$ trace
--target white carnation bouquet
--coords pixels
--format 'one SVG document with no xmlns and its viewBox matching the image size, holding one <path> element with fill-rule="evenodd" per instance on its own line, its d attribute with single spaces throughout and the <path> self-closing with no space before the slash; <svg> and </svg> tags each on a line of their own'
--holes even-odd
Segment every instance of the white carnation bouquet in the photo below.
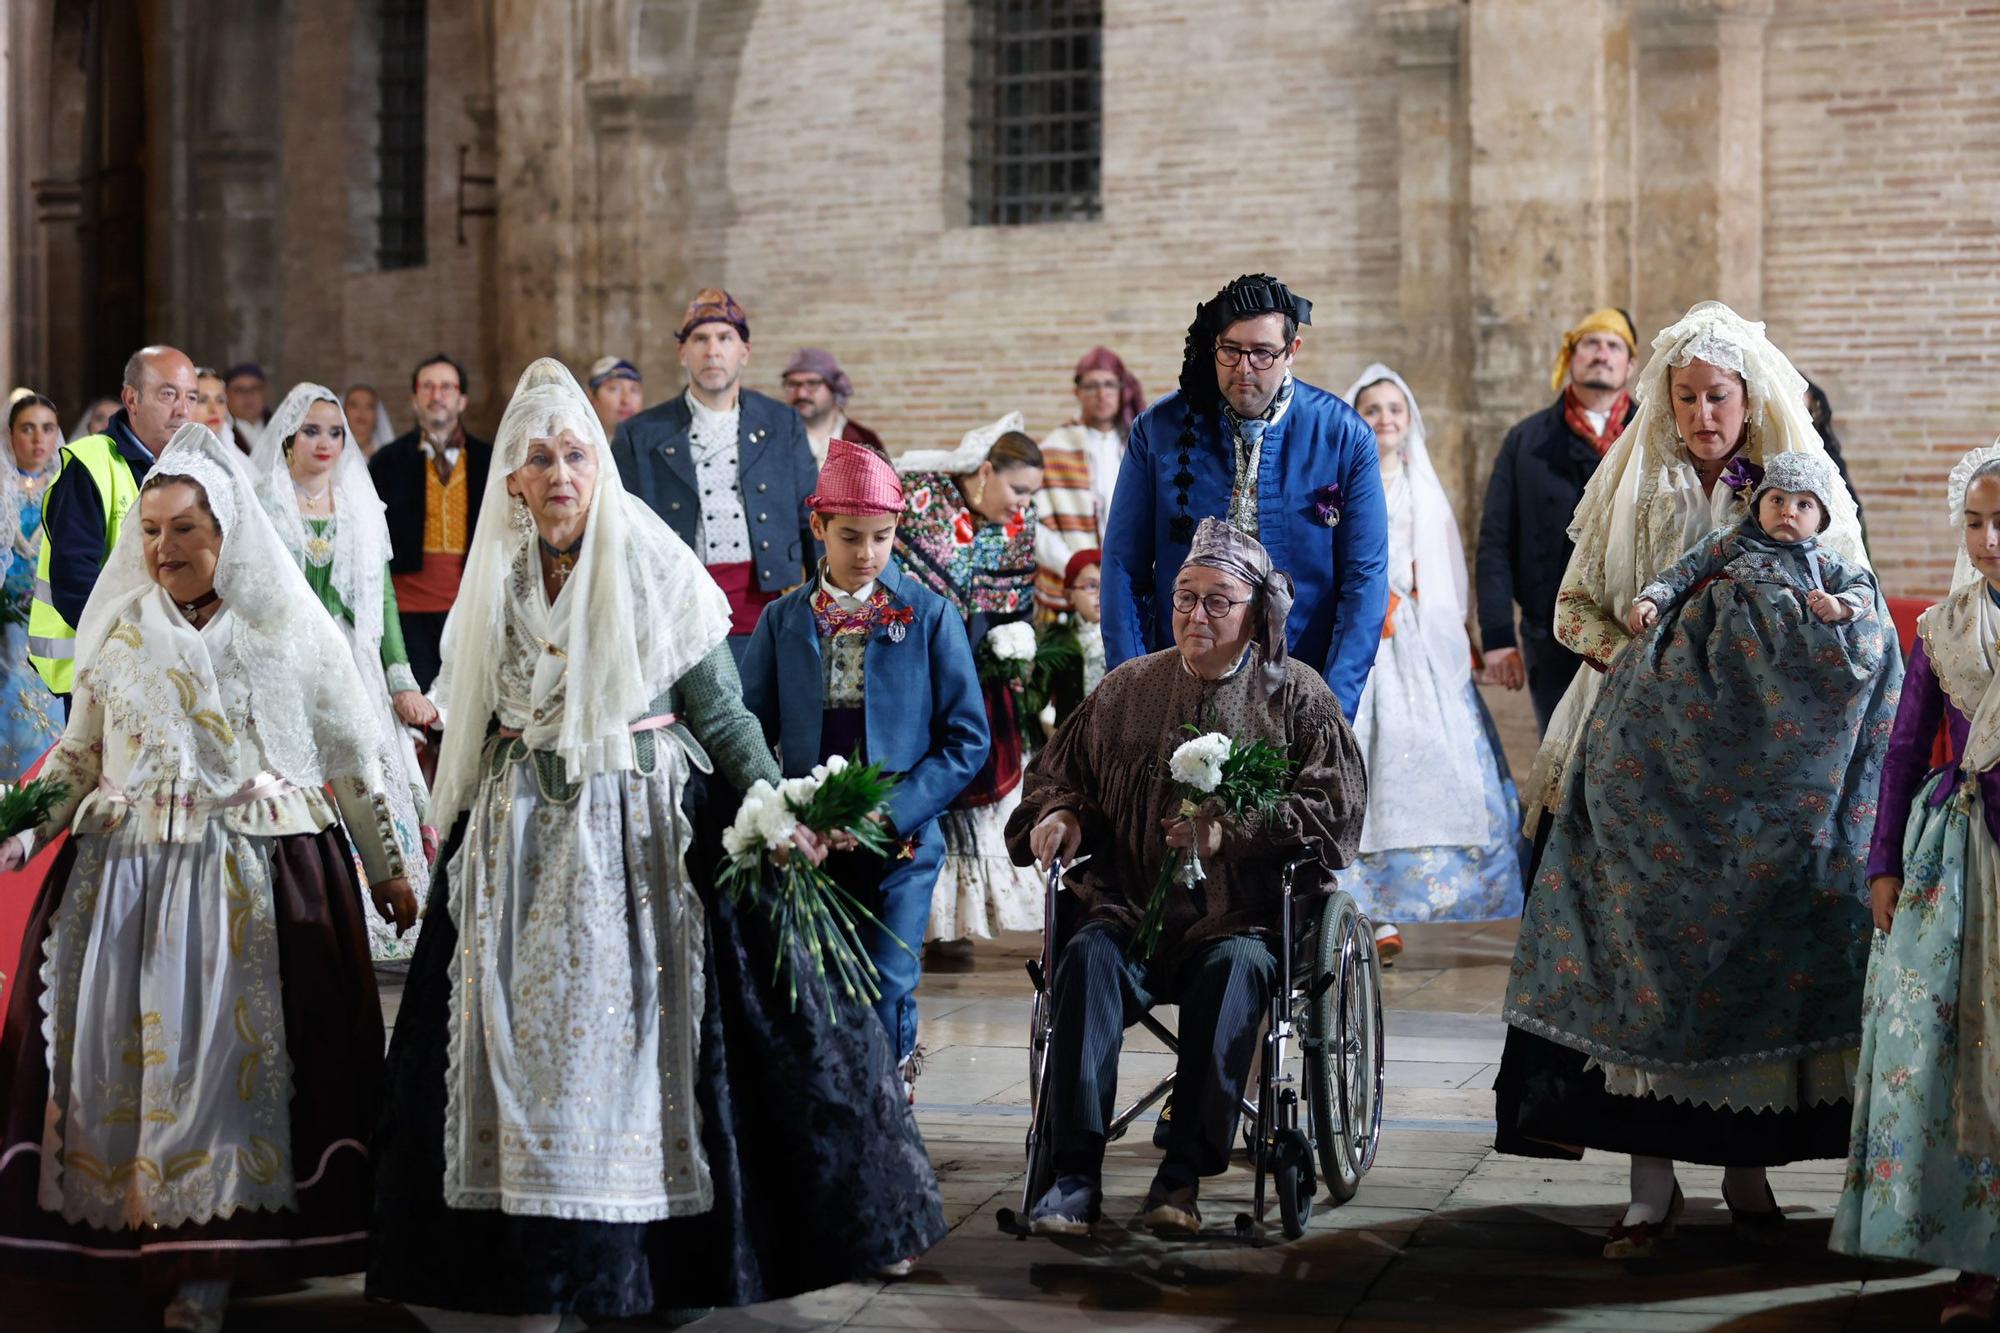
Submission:
<svg viewBox="0 0 2000 1333">
<path fill-rule="evenodd" d="M 1194 737 L 1178 746 L 1168 761 L 1168 774 L 1180 800 L 1178 814 L 1192 823 L 1207 804 L 1218 807 L 1215 817 L 1239 820 L 1249 814 L 1271 811 L 1290 793 L 1293 764 L 1283 752 L 1262 740 L 1240 743 L 1220 731 L 1200 732 L 1190 724 Z M 1206 877 L 1196 845 L 1185 849 L 1170 848 L 1133 941 L 1132 956 L 1143 962 L 1150 959 L 1162 930 L 1168 897 L 1176 884 L 1190 892 Z"/>
<path fill-rule="evenodd" d="M 778 938 L 773 981 L 788 973 L 788 992 L 795 1011 L 798 997 L 797 957 L 809 961 L 818 985 L 837 984 L 847 998 L 871 1003 L 880 996 L 879 974 L 862 945 L 858 932 L 862 921 L 881 926 L 880 920 L 827 873 L 792 846 L 793 833 L 802 826 L 823 837 L 846 834 L 861 848 L 886 856 L 894 846 L 884 823 L 872 817 L 882 812 L 897 782 L 876 764 L 864 765 L 834 755 L 803 777 L 786 779 L 775 787 L 761 778 L 750 788 L 722 842 L 728 857 L 718 883 L 737 905 L 754 896 L 771 920 Z"/>
<path fill-rule="evenodd" d="M 984 682 L 1001 681 L 1017 686 L 1025 684 L 1033 672 L 1038 648 L 1038 640 L 1033 626 L 1024 620 L 995 625 L 983 638 L 978 655 L 979 678 Z"/>
</svg>

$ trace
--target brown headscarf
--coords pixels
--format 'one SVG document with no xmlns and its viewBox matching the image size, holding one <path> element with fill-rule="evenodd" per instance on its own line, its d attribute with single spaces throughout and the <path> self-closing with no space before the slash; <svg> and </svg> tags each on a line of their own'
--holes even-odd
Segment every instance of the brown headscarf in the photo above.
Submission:
<svg viewBox="0 0 2000 1333">
<path fill-rule="evenodd" d="M 1293 582 L 1288 573 L 1274 569 L 1267 551 L 1257 540 L 1212 516 L 1201 519 L 1183 566 L 1200 566 L 1223 572 L 1249 586 L 1261 605 L 1261 615 L 1252 637 L 1264 653 L 1263 675 L 1266 697 L 1274 697 L 1287 679 L 1285 626 L 1296 594 Z"/>
</svg>

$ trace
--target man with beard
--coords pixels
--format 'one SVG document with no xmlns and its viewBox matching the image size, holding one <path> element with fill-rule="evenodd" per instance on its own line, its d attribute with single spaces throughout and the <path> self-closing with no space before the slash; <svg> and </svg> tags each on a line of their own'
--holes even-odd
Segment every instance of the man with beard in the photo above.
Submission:
<svg viewBox="0 0 2000 1333">
<path fill-rule="evenodd" d="M 369 460 L 369 472 L 383 503 L 392 546 L 390 565 L 410 667 L 421 689 L 428 690 L 439 669 L 442 629 L 456 597 L 473 536 L 491 458 L 491 444 L 468 435 L 461 424 L 469 387 L 461 365 L 441 351 L 420 363 L 412 377 L 412 402 L 418 427 L 378 450 Z"/>
<path fill-rule="evenodd" d="M 869 428 L 847 417 L 845 410 L 854 388 L 851 380 L 830 352 L 817 348 L 802 348 L 795 354 L 783 373 L 782 382 L 787 398 L 803 422 L 816 462 L 823 467 L 832 439 L 838 438 L 861 444 L 887 456 L 879 436 Z"/>
<path fill-rule="evenodd" d="M 1627 313 L 1608 306 L 1591 313 L 1564 335 L 1550 384 L 1561 393 L 1554 403 L 1519 422 L 1506 436 L 1494 466 L 1484 504 L 1477 550 L 1477 603 L 1487 680 L 1513 690 L 1528 685 L 1540 730 L 1546 727 L 1582 660 L 1555 640 L 1552 623 L 1556 597 L 1573 549 L 1566 529 L 1596 466 L 1635 414 L 1626 386 L 1634 366 L 1637 339 Z M 1521 612 L 1517 639 L 1515 604 Z"/>
<path fill-rule="evenodd" d="M 741 386 L 751 352 L 747 316 L 738 302 L 721 288 L 704 288 L 693 297 L 678 331 L 679 359 L 690 380 L 686 392 L 628 419 L 617 430 L 611 449 L 627 489 L 642 498 L 696 552 L 729 599 L 732 613 L 731 647 L 739 662 L 764 605 L 811 574 L 818 560 L 805 503 L 816 487 L 818 471 L 800 416 L 785 404 Z"/>
<path fill-rule="evenodd" d="M 266 401 L 267 381 L 260 365 L 255 362 L 244 362 L 228 369 L 224 377 L 226 399 L 232 423 L 234 442 L 246 452 L 253 450 L 269 421 L 270 410 Z"/>
</svg>

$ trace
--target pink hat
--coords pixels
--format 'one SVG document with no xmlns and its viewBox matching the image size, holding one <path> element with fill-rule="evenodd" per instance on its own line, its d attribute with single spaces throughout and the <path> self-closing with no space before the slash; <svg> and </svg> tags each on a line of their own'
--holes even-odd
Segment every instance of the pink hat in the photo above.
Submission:
<svg viewBox="0 0 2000 1333">
<path fill-rule="evenodd" d="M 830 440 L 827 459 L 819 475 L 817 492 L 807 498 L 808 508 L 817 513 L 868 516 L 899 514 L 904 506 L 903 488 L 893 466 L 882 454 L 863 445 L 837 438 Z"/>
</svg>

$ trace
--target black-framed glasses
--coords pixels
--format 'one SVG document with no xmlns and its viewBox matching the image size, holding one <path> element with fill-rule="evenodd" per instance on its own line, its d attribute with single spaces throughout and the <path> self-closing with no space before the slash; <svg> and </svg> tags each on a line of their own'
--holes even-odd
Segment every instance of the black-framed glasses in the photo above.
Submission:
<svg viewBox="0 0 2000 1333">
<path fill-rule="evenodd" d="M 1269 370 L 1284 351 L 1265 348 L 1247 348 L 1228 343 L 1218 342 L 1215 349 L 1216 358 L 1224 367 L 1235 367 L 1246 358 L 1254 370 L 1260 371 Z"/>
<path fill-rule="evenodd" d="M 1191 614 L 1198 602 L 1210 621 L 1218 621 L 1228 616 L 1236 607 L 1247 605 L 1251 599 L 1233 600 L 1219 593 L 1212 593 L 1202 596 L 1189 589 L 1176 589 L 1172 594 L 1171 603 L 1175 611 L 1184 614 Z"/>
</svg>

